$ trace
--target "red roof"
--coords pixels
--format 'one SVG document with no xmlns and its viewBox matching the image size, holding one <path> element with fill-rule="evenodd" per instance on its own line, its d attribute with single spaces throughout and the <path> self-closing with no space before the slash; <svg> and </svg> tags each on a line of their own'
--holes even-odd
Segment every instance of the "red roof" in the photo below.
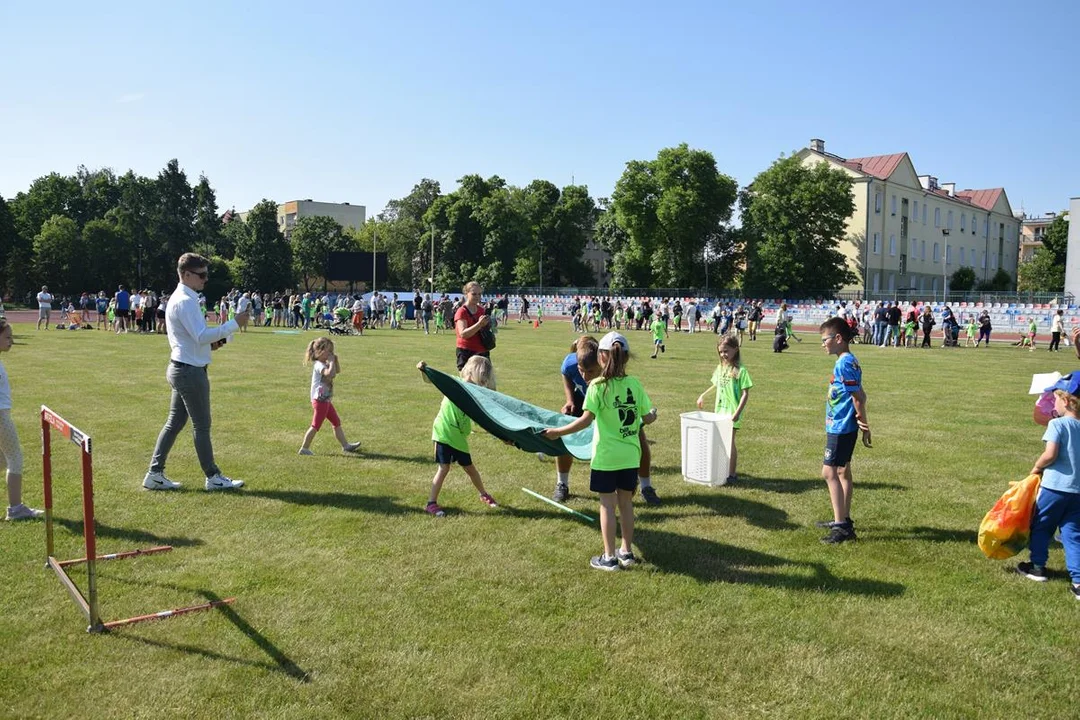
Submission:
<svg viewBox="0 0 1080 720">
<path fill-rule="evenodd" d="M 888 155 L 872 156 L 847 159 L 841 163 L 854 170 L 868 174 L 883 180 L 888 178 L 895 170 L 907 153 L 898 153 Z"/>
<path fill-rule="evenodd" d="M 957 197 L 964 199 L 976 206 L 989 211 L 993 209 L 1003 191 L 1003 188 L 992 188 L 990 189 L 974 190 L 966 189 L 957 193 Z"/>
</svg>

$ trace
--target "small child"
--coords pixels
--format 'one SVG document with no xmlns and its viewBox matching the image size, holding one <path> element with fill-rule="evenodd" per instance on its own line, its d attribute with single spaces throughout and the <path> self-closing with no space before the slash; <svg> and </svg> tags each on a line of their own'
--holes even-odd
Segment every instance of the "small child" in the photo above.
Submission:
<svg viewBox="0 0 1080 720">
<path fill-rule="evenodd" d="M 494 509 L 499 505 L 485 489 L 481 477 L 472 460 L 469 450 L 468 437 L 472 431 L 471 420 L 456 406 L 448 398 L 444 397 L 432 427 L 432 438 L 434 442 L 437 467 L 425 511 L 433 516 L 442 517 L 446 513 L 437 503 L 439 493 L 454 461 L 458 462 L 478 491 L 483 502 Z M 475 384 L 492 390 L 496 390 L 496 380 L 493 367 L 489 359 L 475 354 L 465 363 L 460 372 L 461 379 L 468 383 Z M 422 372 L 427 365 L 422 361 L 416 367 Z"/>
<path fill-rule="evenodd" d="M 1035 318 L 1031 317 L 1029 321 L 1028 330 L 1029 341 L 1028 346 L 1030 351 L 1034 352 L 1036 343 L 1037 327 L 1037 323 Z"/>
<path fill-rule="evenodd" d="M 396 329 L 403 329 L 403 324 L 405 313 L 404 302 L 398 302 L 394 309 L 394 321 Z"/>
<path fill-rule="evenodd" d="M 313 364 L 310 391 L 310 397 L 313 413 L 311 424 L 304 436 L 302 446 L 297 454 L 308 456 L 314 455 L 310 448 L 312 441 L 325 420 L 329 420 L 333 428 L 334 434 L 344 452 L 354 452 L 360 447 L 360 443 L 348 443 L 338 415 L 331 401 L 333 393 L 333 380 L 340 372 L 339 360 L 335 354 L 333 341 L 326 337 L 319 337 L 309 343 L 305 353 L 305 364 Z"/>
<path fill-rule="evenodd" d="M 443 330 L 445 321 L 444 319 L 443 306 L 441 302 L 434 303 L 434 334 L 440 334 Z"/>
<path fill-rule="evenodd" d="M 653 334 L 654 344 L 654 351 L 650 358 L 654 359 L 657 357 L 657 352 L 666 352 L 664 338 L 667 333 L 666 324 L 658 314 L 653 317 L 650 327 Z"/>
<path fill-rule="evenodd" d="M 913 315 L 910 315 L 905 324 L 906 343 L 906 347 L 913 348 L 916 346 L 917 336 L 917 325 Z"/>
<path fill-rule="evenodd" d="M 36 518 L 42 516 L 43 512 L 26 506 L 22 500 L 22 483 L 23 457 L 17 431 L 11 416 L 11 391 L 7 371 L 0 361 L 0 457 L 5 461 L 8 504 L 6 511 L 6 519 L 10 521 Z M 0 352 L 8 352 L 13 344 L 13 335 L 12 326 L 4 319 L 0 317 Z"/>
<path fill-rule="evenodd" d="M 830 533 L 821 539 L 824 544 L 837 544 L 856 539 L 853 522 L 850 516 L 853 483 L 851 460 L 860 429 L 865 447 L 871 447 L 871 434 L 866 412 L 866 395 L 861 384 L 862 373 L 858 361 L 850 351 L 851 330 L 843 320 L 833 317 L 820 325 L 822 347 L 828 354 L 837 356 L 828 390 L 826 408 L 826 444 L 822 469 L 822 475 L 828 485 L 834 520 L 819 522 L 817 526 L 830 529 Z"/>
<path fill-rule="evenodd" d="M 1067 569 L 1071 580 L 1071 593 L 1080 601 L 1080 466 L 1080 373 L 1070 373 L 1046 390 L 1054 392 L 1056 413 L 1060 416 L 1050 420 L 1042 439 L 1046 442 L 1045 450 L 1034 463 L 1031 474 L 1042 474 L 1041 486 L 1037 496 L 1032 518 L 1029 562 L 1020 562 L 1016 569 L 1018 573 L 1032 580 L 1044 582 L 1048 579 L 1045 566 L 1048 559 L 1049 541 L 1055 530 L 1060 528 Z"/>
<path fill-rule="evenodd" d="M 965 326 L 966 334 L 966 338 L 965 347 L 972 347 L 976 346 L 976 338 L 977 324 L 973 315 L 968 317 L 968 321 Z"/>
<path fill-rule="evenodd" d="M 637 486 L 641 453 L 640 426 L 655 421 L 657 413 L 639 380 L 626 374 L 626 365 L 629 359 L 628 340 L 622 335 L 613 331 L 602 337 L 598 347 L 598 357 L 601 367 L 600 375 L 590 383 L 585 398 L 581 417 L 562 427 L 545 429 L 544 436 L 553 439 L 580 431 L 596 420 L 593 438 L 590 489 L 600 495 L 600 514 L 604 553 L 591 558 L 590 565 L 593 569 L 612 571 L 631 566 L 637 562 L 632 550 L 634 523 L 633 496 Z M 622 531 L 621 547 L 616 550 L 616 504 Z"/>
<path fill-rule="evenodd" d="M 750 389 L 754 386 L 746 367 L 741 363 L 739 341 L 735 335 L 725 335 L 718 341 L 717 350 L 720 360 L 711 378 L 711 386 L 702 393 L 697 400 L 697 408 L 703 409 L 707 394 L 715 389 L 716 395 L 714 413 L 731 416 L 734 430 L 737 431 L 741 425 L 741 416 L 747 403 Z M 733 432 L 728 476 L 726 482 L 731 483 L 736 480 L 737 452 L 735 444 L 735 432 Z"/>
</svg>

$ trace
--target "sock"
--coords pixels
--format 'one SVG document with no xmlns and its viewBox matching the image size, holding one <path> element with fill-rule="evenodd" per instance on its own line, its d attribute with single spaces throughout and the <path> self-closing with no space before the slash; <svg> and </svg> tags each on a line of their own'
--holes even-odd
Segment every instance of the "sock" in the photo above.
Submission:
<svg viewBox="0 0 1080 720">
<path fill-rule="evenodd" d="M 569 472 L 564 473 L 560 472 L 557 472 L 557 484 L 561 485 L 568 486 L 569 478 Z"/>
<path fill-rule="evenodd" d="M 641 488 L 643 489 L 651 487 L 651 478 L 647 476 L 639 476 L 638 479 Z"/>
</svg>

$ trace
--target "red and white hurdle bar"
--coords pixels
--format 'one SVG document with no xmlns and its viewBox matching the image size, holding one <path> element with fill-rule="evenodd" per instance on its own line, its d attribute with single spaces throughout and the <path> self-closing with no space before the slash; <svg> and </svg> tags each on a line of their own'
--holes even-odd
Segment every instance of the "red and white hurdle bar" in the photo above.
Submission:
<svg viewBox="0 0 1080 720">
<path fill-rule="evenodd" d="M 45 514 L 47 567 L 52 569 L 88 621 L 88 632 L 95 633 L 140 622 L 161 619 L 231 604 L 236 598 L 231 598 L 108 622 L 102 622 L 98 600 L 96 570 L 96 561 L 116 560 L 171 551 L 173 546 L 159 546 L 151 548 L 100 555 L 96 554 L 96 542 L 93 495 L 92 441 L 90 436 L 72 425 L 47 407 L 41 406 L 42 455 Z M 53 428 L 81 448 L 83 484 L 83 524 L 85 556 L 77 559 L 61 561 L 54 558 L 53 509 L 51 452 L 51 432 Z M 67 573 L 65 567 L 84 563 L 87 567 L 87 597 L 83 594 Z"/>
</svg>

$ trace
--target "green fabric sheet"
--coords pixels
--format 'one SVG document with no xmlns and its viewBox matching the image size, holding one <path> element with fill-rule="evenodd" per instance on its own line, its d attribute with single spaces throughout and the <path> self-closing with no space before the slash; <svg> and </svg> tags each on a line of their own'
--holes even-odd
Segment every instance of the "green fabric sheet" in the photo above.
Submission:
<svg viewBox="0 0 1080 720">
<path fill-rule="evenodd" d="M 590 461 L 592 453 L 592 427 L 555 440 L 549 440 L 539 434 L 544 429 L 564 426 L 575 418 L 538 407 L 504 394 L 462 381 L 458 378 L 425 366 L 424 373 L 437 389 L 466 414 L 472 421 L 497 438 L 513 443 L 515 447 L 528 452 L 540 452 L 554 456 L 569 454 L 580 460 Z"/>
</svg>

